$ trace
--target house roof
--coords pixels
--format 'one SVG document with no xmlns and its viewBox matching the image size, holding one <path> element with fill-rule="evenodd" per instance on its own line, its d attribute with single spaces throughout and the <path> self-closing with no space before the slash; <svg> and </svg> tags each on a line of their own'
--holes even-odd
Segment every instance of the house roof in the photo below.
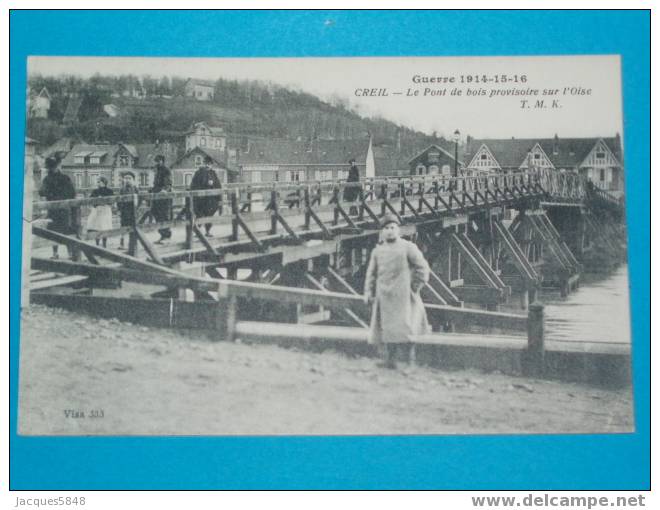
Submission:
<svg viewBox="0 0 660 510">
<path fill-rule="evenodd" d="M 209 131 L 211 135 L 218 136 L 225 135 L 224 127 L 218 126 L 212 126 L 204 122 L 195 122 L 191 127 L 185 134 L 190 134 L 195 133 L 198 127 L 203 126 Z"/>
<path fill-rule="evenodd" d="M 556 168 L 577 166 L 581 164 L 589 154 L 600 138 L 575 138 L 563 139 L 545 139 L 539 140 L 539 143 Z M 602 139 L 620 163 L 622 163 L 622 152 L 619 138 L 614 137 Z"/>
<path fill-rule="evenodd" d="M 172 167 L 177 168 L 184 168 L 183 161 L 195 153 L 199 153 L 201 155 L 205 155 L 211 157 L 216 164 L 223 168 L 227 167 L 226 155 L 225 151 L 220 150 L 211 148 L 201 147 L 194 147 L 181 156 Z"/>
<path fill-rule="evenodd" d="M 194 85 L 198 85 L 208 87 L 215 88 L 215 85 L 213 81 L 194 78 L 190 78 L 186 81 L 186 85 L 187 83 L 191 83 Z"/>
<path fill-rule="evenodd" d="M 417 153 L 408 160 L 408 164 L 420 157 L 429 150 L 434 148 L 440 151 L 449 157 L 454 161 L 454 147 L 452 146 L 443 147 L 441 144 L 435 143 L 427 147 L 423 150 Z M 463 163 L 459 157 L 458 161 L 461 165 Z"/>
<path fill-rule="evenodd" d="M 75 139 L 72 137 L 62 137 L 46 148 L 41 151 L 41 155 L 44 157 L 48 157 L 57 154 L 64 154 L 69 152 L 75 143 Z"/>
<path fill-rule="evenodd" d="M 354 158 L 358 164 L 364 164 L 369 146 L 369 139 L 357 140 L 327 140 L 295 141 L 284 139 L 268 139 L 254 140 L 250 139 L 249 144 L 249 151 L 239 153 L 238 165 L 261 164 L 288 164 L 311 165 L 327 164 L 342 165 L 347 164 L 350 159 Z"/>
<path fill-rule="evenodd" d="M 560 138 L 523 139 L 472 139 L 465 153 L 465 161 L 469 164 L 482 146 L 486 146 L 502 168 L 517 168 L 522 165 L 527 155 L 534 147 L 538 143 L 553 164 L 556 168 L 567 167 L 574 167 L 581 164 L 596 144 L 600 138 Z M 621 152 L 620 139 L 615 137 L 602 139 L 621 163 Z"/>
<path fill-rule="evenodd" d="M 375 173 L 378 176 L 384 176 L 405 175 L 409 174 L 409 161 L 411 158 L 411 152 L 401 152 L 394 147 L 386 146 L 373 146 Z"/>
<path fill-rule="evenodd" d="M 97 166 L 113 166 L 114 162 L 112 158 L 118 150 L 118 145 L 98 144 L 75 144 L 62 161 L 62 167 L 71 166 L 85 166 L 84 164 L 76 163 L 75 158 L 78 156 L 97 156 L 101 158 L 101 163 Z"/>
<path fill-rule="evenodd" d="M 465 161 L 469 164 L 484 144 L 502 168 L 517 168 L 522 165 L 527 155 L 537 143 L 537 140 L 531 139 L 518 139 L 512 138 L 510 139 L 493 139 L 471 140 L 470 144 L 465 154 Z"/>
<path fill-rule="evenodd" d="M 120 143 L 119 146 L 125 148 L 125 149 L 132 157 L 137 158 L 139 155 L 135 145 L 130 144 Z"/>
<path fill-rule="evenodd" d="M 46 87 L 43 87 L 37 96 L 38 97 L 47 97 L 50 101 L 51 97 Z"/>
</svg>

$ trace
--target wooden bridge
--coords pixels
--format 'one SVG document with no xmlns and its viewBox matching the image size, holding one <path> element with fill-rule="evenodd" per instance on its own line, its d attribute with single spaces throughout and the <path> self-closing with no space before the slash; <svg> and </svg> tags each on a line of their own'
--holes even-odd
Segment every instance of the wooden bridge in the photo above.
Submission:
<svg viewBox="0 0 660 510">
<path fill-rule="evenodd" d="M 541 285 L 556 287 L 565 295 L 577 287 L 584 266 L 613 264 L 625 258 L 622 203 L 575 174 L 534 170 L 476 178 L 431 176 L 366 179 L 359 183 L 329 182 L 230 184 L 221 190 L 122 195 L 33 203 L 30 291 L 32 301 L 165 326 L 222 330 L 218 337 L 252 339 L 281 338 L 365 343 L 369 311 L 360 297 L 368 256 L 379 240 L 379 220 L 386 212 L 400 218 L 402 235 L 418 244 L 432 266 L 431 280 L 421 292 L 435 333 L 419 340 L 420 345 L 467 346 L 490 351 L 512 350 L 521 353 L 524 367 L 542 367 L 546 351 L 566 349 L 543 342 L 542 305 L 529 306 Z M 85 232 L 82 225 L 92 206 L 131 203 L 138 212 L 132 225 L 101 232 Z M 77 220 L 77 235 L 65 235 L 48 229 L 47 221 L 38 218 L 54 208 L 68 208 Z M 191 203 L 204 196 L 218 196 L 223 212 L 210 217 L 195 217 Z M 620 356 L 626 347 L 575 343 L 574 351 Z M 156 223 L 148 206 L 154 199 L 172 201 L 170 220 Z M 515 295 L 530 317 L 497 311 Z M 72 254 L 71 260 L 50 259 L 50 243 L 66 245 Z M 159 229 L 171 228 L 172 240 L 164 245 L 156 244 Z M 357 186 L 358 198 L 352 202 L 344 201 L 344 190 Z M 122 235 L 128 238 L 127 251 L 119 251 L 116 240 Z M 100 236 L 108 239 L 107 249 L 95 243 Z M 213 224 L 211 238 L 199 226 Z"/>
</svg>

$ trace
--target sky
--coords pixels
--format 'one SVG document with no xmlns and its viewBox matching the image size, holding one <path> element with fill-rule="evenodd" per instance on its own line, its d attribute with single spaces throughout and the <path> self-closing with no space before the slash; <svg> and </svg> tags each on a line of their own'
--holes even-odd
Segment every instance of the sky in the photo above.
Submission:
<svg viewBox="0 0 660 510">
<path fill-rule="evenodd" d="M 463 139 L 468 134 L 476 138 L 565 137 L 613 136 L 622 132 L 622 112 L 620 58 L 616 56 L 481 57 L 289 58 L 221 58 L 47 57 L 29 57 L 28 73 L 45 75 L 72 74 L 87 77 L 96 73 L 191 77 L 207 79 L 252 79 L 272 82 L 316 95 L 326 100 L 333 96 L 346 97 L 362 116 L 380 116 L 416 130 L 450 137 L 458 129 Z M 363 97 L 365 89 L 384 89 L 383 95 Z M 473 93 L 481 89 L 485 96 L 466 95 L 469 91 Z M 512 94 L 537 91 L 538 96 Z M 453 89 L 460 90 L 461 95 L 450 95 Z M 543 100 L 543 105 L 535 108 L 537 100 Z"/>
</svg>

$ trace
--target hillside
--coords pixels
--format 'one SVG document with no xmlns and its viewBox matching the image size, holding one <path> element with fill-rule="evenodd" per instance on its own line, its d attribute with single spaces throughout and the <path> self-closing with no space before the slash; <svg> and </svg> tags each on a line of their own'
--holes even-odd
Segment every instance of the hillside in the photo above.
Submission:
<svg viewBox="0 0 660 510">
<path fill-rule="evenodd" d="M 146 143 L 184 133 L 194 121 L 205 121 L 210 124 L 223 126 L 228 132 L 245 136 L 298 139 L 347 139 L 364 137 L 371 133 L 376 145 L 394 146 L 400 142 L 403 152 L 408 152 L 442 140 L 380 118 L 366 118 L 353 111 L 341 97 L 333 99 L 332 104 L 310 94 L 258 81 L 235 81 L 219 79 L 215 82 L 215 96 L 213 101 L 199 101 L 183 96 L 184 79 L 175 77 L 156 80 L 149 77 L 96 76 L 87 80 L 69 76 L 50 77 L 34 76 L 28 82 L 33 93 L 46 86 L 53 100 L 48 119 L 29 119 L 27 135 L 45 144 L 53 143 L 61 135 L 77 136 L 87 141 L 104 140 L 111 142 L 126 141 Z M 118 116 L 110 117 L 103 109 L 108 103 L 118 107 Z M 76 112 L 71 113 L 71 103 L 75 104 Z"/>
</svg>

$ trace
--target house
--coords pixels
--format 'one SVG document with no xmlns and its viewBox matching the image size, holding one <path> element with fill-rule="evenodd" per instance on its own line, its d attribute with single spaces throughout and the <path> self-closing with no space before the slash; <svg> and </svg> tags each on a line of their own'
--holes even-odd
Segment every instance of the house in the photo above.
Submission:
<svg viewBox="0 0 660 510">
<path fill-rule="evenodd" d="M 62 171 L 71 177 L 76 189 L 88 189 L 96 187 L 98 180 L 101 176 L 106 177 L 110 186 L 115 187 L 121 186 L 121 174 L 126 171 L 132 171 L 136 176 L 136 184 L 141 188 L 148 189 L 152 186 L 155 170 L 155 157 L 162 154 L 165 158 L 165 165 L 171 168 L 177 161 L 178 149 L 175 145 L 168 142 L 151 144 L 130 144 L 121 142 L 117 144 L 75 144 L 62 161 L 61 167 Z"/>
<path fill-rule="evenodd" d="M 48 114 L 51 106 L 51 97 L 46 87 L 43 87 L 37 96 L 28 96 L 28 113 L 30 118 L 48 118 Z"/>
<path fill-rule="evenodd" d="M 465 152 L 468 170 L 481 173 L 498 172 L 507 172 L 527 169 L 531 167 L 557 170 L 561 172 L 572 171 L 589 178 L 597 187 L 619 194 L 623 193 L 624 186 L 623 173 L 623 158 L 620 135 L 609 138 L 598 137 L 588 138 L 559 138 L 556 134 L 553 138 L 533 139 L 488 139 L 478 140 L 468 137 Z"/>
<path fill-rule="evenodd" d="M 225 151 L 227 144 L 227 136 L 222 127 L 210 126 L 204 122 L 198 122 L 193 124 L 185 136 L 185 147 L 187 152 L 196 147 L 205 148 L 221 151 Z"/>
<path fill-rule="evenodd" d="M 455 159 L 454 154 L 451 147 L 443 147 L 439 144 L 433 144 L 428 147 L 414 156 L 407 162 L 410 170 L 410 175 L 435 175 L 450 176 L 454 174 L 454 171 L 463 168 L 463 162 Z"/>
<path fill-rule="evenodd" d="M 369 138 L 359 140 L 322 140 L 296 141 L 285 139 L 272 139 L 248 140 L 245 148 L 238 152 L 236 164 L 239 174 L 239 179 L 243 182 L 259 183 L 277 181 L 289 182 L 320 181 L 343 179 L 347 177 L 351 159 L 355 159 L 362 176 L 375 173 L 375 164 L 372 144 Z"/>
<path fill-rule="evenodd" d="M 121 186 L 121 174 L 126 171 L 132 171 L 135 175 L 135 182 L 137 186 L 143 189 L 149 189 L 152 187 L 155 173 L 155 157 L 158 155 L 163 155 L 165 159 L 165 166 L 171 168 L 176 161 L 178 152 L 176 145 L 169 142 L 157 143 L 151 144 L 133 144 L 119 143 L 115 154 L 114 181 L 116 186 Z"/>
<path fill-rule="evenodd" d="M 194 98 L 198 100 L 207 101 L 213 100 L 214 96 L 215 87 L 214 83 L 210 81 L 190 78 L 185 82 L 184 89 L 184 96 Z"/>
<path fill-rule="evenodd" d="M 115 183 L 114 177 L 115 155 L 118 150 L 118 146 L 109 144 L 85 144 L 81 143 L 73 146 L 71 150 L 62 161 L 60 170 L 71 178 L 76 190 L 83 189 L 95 188 L 100 177 L 105 177 L 111 186 Z"/>
<path fill-rule="evenodd" d="M 485 174 L 492 172 L 507 172 L 519 170 L 529 163 L 529 154 L 534 150 L 533 162 L 543 162 L 546 166 L 549 160 L 543 152 L 538 150 L 538 141 L 531 139 L 497 139 L 475 140 L 468 136 L 465 155 L 468 170 L 474 173 Z"/>
<path fill-rule="evenodd" d="M 205 157 L 210 157 L 212 160 L 211 168 L 216 171 L 219 178 L 222 183 L 234 182 L 236 179 L 236 171 L 228 169 L 227 164 L 227 156 L 225 151 L 206 147 L 194 147 L 181 156 L 172 167 L 173 179 L 174 186 L 179 187 L 188 187 L 192 180 L 193 175 L 199 167 L 203 166 Z"/>
<path fill-rule="evenodd" d="M 110 103 L 111 104 L 107 104 L 103 105 L 103 110 L 109 117 L 113 118 L 118 116 L 120 112 L 120 110 L 118 106 L 114 104 Z"/>
</svg>

